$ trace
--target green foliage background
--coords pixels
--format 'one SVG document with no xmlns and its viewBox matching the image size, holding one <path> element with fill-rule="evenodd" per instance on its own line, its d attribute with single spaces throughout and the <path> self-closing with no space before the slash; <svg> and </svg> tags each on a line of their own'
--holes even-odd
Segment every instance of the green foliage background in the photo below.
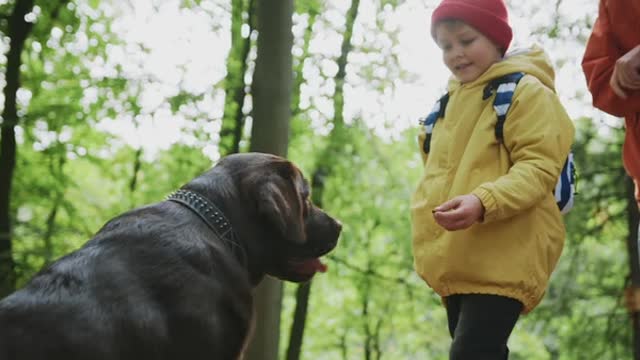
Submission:
<svg viewBox="0 0 640 360">
<path fill-rule="evenodd" d="M 97 73 L 91 69 L 107 62 L 114 47 L 123 46 L 121 36 L 110 28 L 117 15 L 117 3 L 81 0 L 70 2 L 39 0 L 37 21 L 23 54 L 18 156 L 12 196 L 14 255 L 21 285 L 45 264 L 85 243 L 109 218 L 134 207 L 163 200 L 172 190 L 212 166 L 216 157 L 204 155 L 205 145 L 217 145 L 220 116 L 211 116 L 196 105 L 206 97 L 219 98 L 221 84 L 213 84 L 204 94 L 180 88 L 163 100 L 171 112 L 186 119 L 185 140 L 149 155 L 144 147 L 129 144 L 98 125 L 106 119 L 126 118 L 136 127 L 142 113 L 141 93 L 154 79 L 135 77 L 116 64 L 109 72 Z M 345 119 L 346 126 L 338 128 L 339 148 L 333 155 L 322 198 L 324 208 L 345 223 L 339 247 L 326 259 L 330 272 L 317 277 L 313 284 L 302 359 L 446 359 L 450 340 L 446 327 L 446 315 L 438 297 L 413 273 L 408 202 L 422 170 L 415 138 L 419 128 L 411 128 L 390 139 L 379 136 L 381 129 L 372 129 L 369 120 L 358 116 Z M 542 305 L 518 324 L 510 343 L 513 359 L 631 359 L 630 323 L 620 299 L 628 271 L 625 241 L 627 234 L 625 175 L 619 158 L 623 134 L 620 121 L 612 125 L 597 118 L 574 119 L 578 131 L 575 149 L 580 172 L 579 194 L 577 208 L 566 217 L 568 232 L 566 247 Z M 364 30 L 374 35 L 357 43 L 352 55 L 382 54 L 375 61 L 348 65 L 348 80 L 382 94 L 393 92 L 395 79 L 411 80 L 411 75 L 399 66 L 396 52 L 397 34 L 385 26 L 385 17 L 404 1 L 370 1 L 378 15 Z M 322 160 L 317 157 L 327 145 L 333 116 L 320 112 L 318 103 L 333 100 L 329 90 L 300 108 L 300 92 L 294 98 L 289 156 L 310 176 Z M 330 21 L 331 2 L 297 2 L 296 21 L 301 24 L 315 14 L 313 31 L 296 34 L 296 84 L 302 87 L 314 73 L 322 83 L 331 84 L 334 78 L 319 70 L 324 62 L 334 62 L 336 58 L 303 47 L 305 40 L 328 33 L 340 34 L 343 25 Z M 533 30 L 536 38 L 553 48 L 570 42 L 583 45 L 593 19 L 566 19 L 556 12 L 552 22 Z M 205 11 L 215 23 L 230 23 L 230 5 L 226 1 L 183 1 L 184 11 Z M 294 285 L 286 284 L 280 348 L 285 350 L 294 303 Z M 544 8 L 539 0 L 528 5 L 512 2 L 513 11 L 536 12 Z M 576 66 L 576 57 L 558 60 L 558 68 Z M 12 1 L 0 3 L 0 14 L 10 13 Z M 248 129 L 240 147 L 246 150 Z M 235 62 L 228 71 L 242 68 Z M 380 76 L 379 68 L 385 68 L 385 76 Z M 0 31 L 7 25 L 0 19 Z"/>
</svg>

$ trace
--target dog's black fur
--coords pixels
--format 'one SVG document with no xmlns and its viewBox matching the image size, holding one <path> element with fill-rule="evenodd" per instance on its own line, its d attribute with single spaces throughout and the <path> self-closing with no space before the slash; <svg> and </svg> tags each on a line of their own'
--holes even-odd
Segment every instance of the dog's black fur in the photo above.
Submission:
<svg viewBox="0 0 640 360">
<path fill-rule="evenodd" d="M 112 219 L 82 248 L 63 257 L 41 271 L 23 288 L 0 301 L 0 360 L 81 359 L 101 360 L 188 359 L 238 359 L 245 343 L 252 318 L 252 288 L 267 274 L 289 281 L 306 281 L 321 269 L 317 258 L 335 248 L 341 227 L 338 222 L 310 203 L 308 185 L 299 170 L 289 161 L 272 155 L 251 153 L 233 155 L 222 159 L 213 169 L 189 182 L 182 188 L 202 195 L 222 210 L 233 226 L 237 243 L 232 246 L 218 237 L 195 212 L 177 202 L 165 201 L 133 210 Z"/>
</svg>

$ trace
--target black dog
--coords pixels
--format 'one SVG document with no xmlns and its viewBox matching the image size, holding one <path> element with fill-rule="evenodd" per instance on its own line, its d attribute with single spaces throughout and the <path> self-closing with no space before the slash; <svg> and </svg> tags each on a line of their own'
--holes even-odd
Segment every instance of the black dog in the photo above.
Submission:
<svg viewBox="0 0 640 360">
<path fill-rule="evenodd" d="M 66 359 L 117 360 L 172 359 L 238 359 L 246 340 L 252 316 L 252 289 L 266 273 L 284 280 L 299 282 L 308 280 L 318 271 L 324 271 L 324 266 L 318 259 L 336 246 L 342 225 L 309 202 L 309 186 L 300 171 L 289 161 L 272 155 L 253 153 L 232 155 L 223 159 L 211 170 L 188 183 L 166 201 L 130 211 L 111 220 L 80 249 L 63 257 L 41 271 L 23 288 L 0 301 L 0 360 Z"/>
</svg>

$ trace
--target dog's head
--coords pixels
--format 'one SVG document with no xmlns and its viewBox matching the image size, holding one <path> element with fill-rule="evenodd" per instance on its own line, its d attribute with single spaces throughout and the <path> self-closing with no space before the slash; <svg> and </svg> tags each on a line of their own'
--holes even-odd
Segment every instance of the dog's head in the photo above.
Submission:
<svg viewBox="0 0 640 360">
<path fill-rule="evenodd" d="M 312 203 L 310 197 L 310 186 L 299 169 L 292 162 L 277 156 L 259 153 L 245 153 L 228 156 L 221 160 L 216 167 L 220 167 L 228 174 L 239 194 L 240 201 L 238 205 L 244 205 L 249 222 L 245 223 L 235 221 L 235 230 L 246 247 L 252 262 L 261 264 L 262 270 L 266 273 L 284 280 L 299 282 L 309 280 L 315 273 L 327 269 L 318 259 L 335 248 L 341 229 L 341 224 Z"/>
</svg>

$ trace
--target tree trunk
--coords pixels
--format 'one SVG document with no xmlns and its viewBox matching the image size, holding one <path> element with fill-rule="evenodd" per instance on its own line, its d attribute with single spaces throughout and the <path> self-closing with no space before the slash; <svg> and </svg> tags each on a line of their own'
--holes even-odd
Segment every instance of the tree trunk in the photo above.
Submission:
<svg viewBox="0 0 640 360">
<path fill-rule="evenodd" d="M 373 332 L 371 328 L 369 316 L 369 305 L 370 283 L 370 279 L 366 278 L 364 281 L 364 287 L 361 300 L 362 302 L 362 318 L 361 318 L 363 329 L 365 335 L 364 344 L 364 351 L 363 355 L 365 360 L 371 360 L 372 344 L 374 340 Z M 368 264 L 368 269 L 366 270 L 371 270 L 370 264 Z"/>
<path fill-rule="evenodd" d="M 286 156 L 288 144 L 292 80 L 292 58 L 291 54 L 293 38 L 292 31 L 293 0 L 284 0 L 275 2 L 257 2 L 257 25 L 258 31 L 257 56 L 252 85 L 253 121 L 250 150 Z M 255 291 L 255 328 L 245 358 L 249 360 L 277 360 L 280 329 L 280 317 L 282 297 L 282 282 L 267 276 Z"/>
<path fill-rule="evenodd" d="M 343 332 L 342 336 L 340 337 L 339 348 L 342 360 L 349 360 L 349 351 L 348 353 L 349 347 L 347 341 L 348 333 L 346 329 Z"/>
<path fill-rule="evenodd" d="M 307 26 L 303 38 L 302 53 L 299 58 L 295 59 L 292 95 L 292 117 L 294 118 L 301 112 L 300 105 L 301 86 L 304 81 L 303 73 L 305 60 L 309 57 L 309 52 L 310 44 L 313 33 L 313 27 L 316 22 L 317 17 L 320 11 L 320 4 L 309 4 L 310 7 L 308 11 L 309 16 Z"/>
<path fill-rule="evenodd" d="M 298 285 L 296 292 L 296 303 L 289 335 L 290 336 L 286 354 L 286 360 L 299 360 L 301 351 L 308 308 L 308 304 L 311 287 L 311 281 Z M 294 74 L 292 94 L 292 117 L 296 117 L 300 112 L 299 102 L 300 100 L 301 86 L 304 80 L 303 75 L 304 61 L 309 55 L 309 48 L 313 27 L 319 11 L 312 5 L 308 12 L 309 16 L 308 24 L 303 37 L 303 47 L 302 55 L 297 60 L 297 64 L 294 68 Z M 321 201 L 321 197 L 316 197 L 317 191 L 312 189 L 313 196 Z M 312 187 L 315 188 L 317 182 L 312 180 Z M 315 204 L 321 207 L 320 202 L 314 201 Z"/>
<path fill-rule="evenodd" d="M 274 3 L 258 2 L 257 22 L 258 28 L 257 55 L 252 84 L 253 116 L 253 123 L 251 135 L 251 151 L 266 152 L 286 156 L 288 144 L 292 79 L 292 63 L 291 52 L 293 37 L 291 32 L 293 4 L 292 0 L 287 0 Z"/>
<path fill-rule="evenodd" d="M 341 48 L 341 54 L 337 61 L 338 69 L 335 80 L 334 103 L 334 112 L 333 127 L 329 135 L 330 139 L 327 147 L 320 156 L 319 164 L 312 177 L 312 194 L 314 203 L 322 208 L 322 195 L 324 188 L 324 178 L 331 173 L 331 162 L 335 159 L 343 144 L 342 137 L 344 130 L 343 99 L 347 60 L 352 47 L 351 43 L 353 27 L 356 19 L 360 0 L 353 0 L 347 15 L 344 35 Z M 299 285 L 296 294 L 296 302 L 287 353 L 287 360 L 300 360 L 308 306 L 312 283 L 312 279 L 307 283 Z"/>
<path fill-rule="evenodd" d="M 631 286 L 639 292 L 640 286 L 640 266 L 638 240 L 638 230 L 639 220 L 638 205 L 635 198 L 634 191 L 634 185 L 630 178 L 627 178 L 626 185 L 627 201 L 628 227 L 628 234 L 627 245 L 631 279 Z M 640 312 L 631 310 L 630 315 L 632 321 L 633 345 L 634 360 L 640 360 Z"/>
<path fill-rule="evenodd" d="M 0 283 L 0 299 L 15 290 L 16 279 L 15 268 L 12 251 L 12 236 L 11 195 L 13 175 L 16 161 L 16 148 L 15 127 L 18 122 L 17 105 L 16 100 L 17 92 L 20 86 L 20 74 L 21 56 L 26 39 L 32 28 L 33 24 L 25 21 L 25 15 L 32 10 L 35 0 L 17 0 L 12 13 L 8 20 L 8 29 L 7 34 L 10 40 L 7 55 L 6 71 L 5 75 L 6 85 L 4 91 L 5 102 L 2 117 L 0 144 Z"/>
<path fill-rule="evenodd" d="M 224 112 L 220 134 L 220 143 L 219 148 L 222 156 L 239 152 L 245 120 L 242 110 L 244 105 L 246 95 L 245 86 L 245 76 L 247 69 L 247 60 L 251 44 L 250 36 L 253 31 L 253 18 L 254 0 L 236 0 L 232 0 L 231 48 L 227 60 L 227 73 L 225 81 L 225 103 Z M 242 28 L 245 24 L 249 24 L 249 35 L 245 38 L 242 37 Z M 246 19 L 246 23 L 243 15 L 247 14 Z"/>
<path fill-rule="evenodd" d="M 65 189 L 67 185 L 63 173 L 64 165 L 66 162 L 66 154 L 63 152 L 57 160 L 57 168 L 53 168 L 53 164 L 51 173 L 58 177 L 63 183 L 56 187 L 56 191 L 54 195 L 54 203 L 47 217 L 46 224 L 46 229 L 43 237 L 44 247 L 44 256 L 45 264 L 51 263 L 55 255 L 54 253 L 53 238 L 56 228 L 56 220 L 58 212 L 62 204 L 63 204 Z"/>
<path fill-rule="evenodd" d="M 296 292 L 296 305 L 290 332 L 290 338 L 286 356 L 286 360 L 299 360 L 302 347 L 302 343 L 308 308 L 308 304 L 311 286 L 311 281 L 298 285 Z"/>
<path fill-rule="evenodd" d="M 43 239 L 44 245 L 44 258 L 45 264 L 49 264 L 54 257 L 53 240 L 53 236 L 55 232 L 55 222 L 57 217 L 58 211 L 62 202 L 62 198 L 61 194 L 58 194 L 50 211 L 47 217 L 46 224 L 47 225 Z"/>
<path fill-rule="evenodd" d="M 334 124 L 342 126 L 344 122 L 343 110 L 344 108 L 344 84 L 346 76 L 346 69 L 348 56 L 352 48 L 352 43 L 351 43 L 354 24 L 358 13 L 359 4 L 360 0 L 352 0 L 352 3 L 346 17 L 346 23 L 344 35 L 341 47 L 341 54 L 337 61 L 338 69 L 335 80 L 334 109 Z"/>
<path fill-rule="evenodd" d="M 138 178 L 142 164 L 142 158 L 143 150 L 141 146 L 140 148 L 135 151 L 134 155 L 134 159 L 132 173 L 131 178 L 129 182 L 128 189 L 131 196 L 134 193 L 137 187 L 138 183 Z M 131 198 L 132 206 L 134 202 Z"/>
</svg>

